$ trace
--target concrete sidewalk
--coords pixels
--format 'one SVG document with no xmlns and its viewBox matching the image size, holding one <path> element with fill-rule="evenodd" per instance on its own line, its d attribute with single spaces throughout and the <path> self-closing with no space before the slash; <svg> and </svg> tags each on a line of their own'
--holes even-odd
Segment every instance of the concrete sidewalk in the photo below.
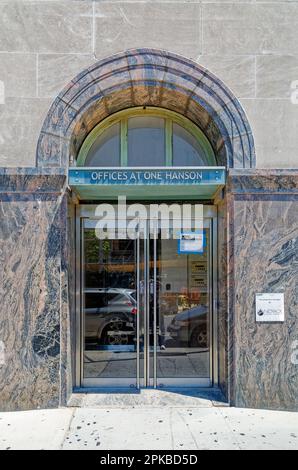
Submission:
<svg viewBox="0 0 298 470">
<path fill-rule="evenodd" d="M 201 399 L 197 402 L 193 401 L 182 407 L 182 402 L 173 401 L 170 394 L 167 402 L 164 397 L 154 405 L 151 400 L 155 395 L 149 393 L 150 406 L 139 406 L 135 403 L 123 405 L 116 397 L 113 402 L 106 406 L 105 396 L 99 402 L 97 396 L 85 397 L 84 406 L 52 410 L 0 413 L 0 449 L 94 449 L 98 450 L 129 449 L 174 449 L 186 450 L 200 449 L 298 449 L 298 413 L 230 408 L 222 406 L 214 406 L 214 402 Z"/>
</svg>

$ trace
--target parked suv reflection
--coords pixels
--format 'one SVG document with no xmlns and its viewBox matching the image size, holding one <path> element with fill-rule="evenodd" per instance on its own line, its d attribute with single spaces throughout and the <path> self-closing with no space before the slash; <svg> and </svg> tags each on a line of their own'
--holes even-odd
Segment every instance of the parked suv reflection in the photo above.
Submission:
<svg viewBox="0 0 298 470">
<path fill-rule="evenodd" d="M 137 310 L 134 290 L 117 288 L 108 288 L 106 289 L 87 289 L 85 292 L 85 337 L 86 343 L 96 343 L 101 346 L 134 344 L 136 333 L 136 318 Z"/>
<path fill-rule="evenodd" d="M 199 305 L 197 306 L 183 311 L 175 315 L 171 323 L 168 327 L 168 331 L 172 338 L 180 343 L 189 345 L 192 347 L 197 347 L 204 348 L 208 347 L 208 333 L 207 316 L 208 310 L 205 305 Z"/>
</svg>

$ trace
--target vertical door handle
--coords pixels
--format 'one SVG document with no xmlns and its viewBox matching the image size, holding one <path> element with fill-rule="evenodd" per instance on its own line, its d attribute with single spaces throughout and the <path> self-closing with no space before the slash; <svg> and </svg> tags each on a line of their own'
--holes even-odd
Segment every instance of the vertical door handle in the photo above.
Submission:
<svg viewBox="0 0 298 470">
<path fill-rule="evenodd" d="M 157 386 L 157 232 L 158 234 L 157 220 L 154 220 L 154 242 L 153 240 L 154 245 L 153 266 L 153 310 L 154 308 L 153 314 L 153 318 L 154 340 L 154 351 L 153 358 L 154 364 L 153 371 L 154 375 L 153 380 L 153 385 L 155 389 Z"/>
<path fill-rule="evenodd" d="M 137 277 L 136 281 L 137 291 L 137 320 L 136 324 L 137 332 L 136 339 L 137 343 L 136 346 L 137 352 L 137 356 L 136 361 L 137 359 L 136 367 L 137 371 L 137 389 L 141 388 L 140 387 L 140 240 L 139 233 L 138 231 L 137 238 L 137 254 L 136 258 L 137 264 Z"/>
</svg>

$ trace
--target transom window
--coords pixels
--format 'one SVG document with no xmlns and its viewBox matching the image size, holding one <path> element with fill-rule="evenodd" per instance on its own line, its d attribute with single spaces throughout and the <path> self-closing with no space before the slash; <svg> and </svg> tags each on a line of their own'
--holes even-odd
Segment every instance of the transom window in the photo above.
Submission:
<svg viewBox="0 0 298 470">
<path fill-rule="evenodd" d="M 92 167 L 119 167 L 123 166 L 134 167 L 150 167 L 175 166 L 179 167 L 190 166 L 216 166 L 216 161 L 213 150 L 208 140 L 201 130 L 189 120 L 174 112 L 162 110 L 155 108 L 134 108 L 129 110 L 122 111 L 109 117 L 95 127 L 85 140 L 81 148 L 77 161 L 77 166 Z"/>
</svg>

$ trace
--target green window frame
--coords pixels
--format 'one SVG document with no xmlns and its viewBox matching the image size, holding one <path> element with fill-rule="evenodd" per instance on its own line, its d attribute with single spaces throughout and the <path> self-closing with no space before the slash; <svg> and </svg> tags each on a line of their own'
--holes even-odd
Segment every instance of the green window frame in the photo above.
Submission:
<svg viewBox="0 0 298 470">
<path fill-rule="evenodd" d="M 165 155 L 166 167 L 173 167 L 173 123 L 176 123 L 188 131 L 197 139 L 204 152 L 204 154 L 208 162 L 208 166 L 216 166 L 217 164 L 214 152 L 209 141 L 201 130 L 193 122 L 177 113 L 172 111 L 151 107 L 137 107 L 124 110 L 116 113 L 108 117 L 98 124 L 88 135 L 84 141 L 79 152 L 76 162 L 76 166 L 84 167 L 89 152 L 93 144 L 98 137 L 105 132 L 108 127 L 120 122 L 120 167 L 128 167 L 128 118 L 145 116 L 160 117 L 165 120 Z"/>
</svg>

